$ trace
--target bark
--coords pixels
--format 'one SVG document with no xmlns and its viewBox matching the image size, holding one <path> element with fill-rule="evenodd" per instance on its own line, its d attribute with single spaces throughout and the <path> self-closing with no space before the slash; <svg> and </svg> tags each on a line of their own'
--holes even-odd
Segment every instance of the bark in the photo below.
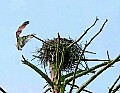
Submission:
<svg viewBox="0 0 120 93">
<path fill-rule="evenodd" d="M 56 73 L 54 64 L 50 64 L 49 68 L 50 70 L 50 76 L 51 80 L 53 83 L 53 87 L 51 87 L 51 89 L 52 93 L 60 93 L 60 89 L 58 85 L 60 84 L 57 84 L 58 80 L 57 76 L 59 75 Z"/>
</svg>

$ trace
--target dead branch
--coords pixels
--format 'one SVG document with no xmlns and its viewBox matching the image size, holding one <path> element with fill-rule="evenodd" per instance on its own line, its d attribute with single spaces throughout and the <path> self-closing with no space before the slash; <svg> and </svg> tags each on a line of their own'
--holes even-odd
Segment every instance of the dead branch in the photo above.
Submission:
<svg viewBox="0 0 120 93">
<path fill-rule="evenodd" d="M 110 60 L 109 52 L 107 51 L 108 60 Z"/>
<path fill-rule="evenodd" d="M 42 42 L 51 46 L 52 46 L 52 45 L 39 38 L 33 34 L 32 35 L 33 37 Z"/>
<path fill-rule="evenodd" d="M 118 84 L 114 89 L 112 93 L 113 93 L 117 92 L 120 88 L 120 84 Z"/>
<path fill-rule="evenodd" d="M 88 93 L 94 93 L 88 90 L 84 89 L 83 91 L 87 92 Z M 77 85 L 74 85 L 74 87 L 79 88 Z M 73 85 L 69 83 L 68 85 L 72 86 Z"/>
<path fill-rule="evenodd" d="M 75 78 L 76 80 L 77 78 L 92 72 L 97 69 L 108 64 L 110 62 L 104 62 L 102 63 L 90 68 L 87 70 L 80 72 L 78 70 L 78 74 L 77 72 Z M 72 75 L 75 73 L 73 72 L 69 74 L 71 74 L 72 77 L 68 78 L 65 82 L 65 84 L 67 84 L 73 80 L 73 76 Z M 66 78 L 69 76 L 65 75 L 65 79 Z"/>
<path fill-rule="evenodd" d="M 116 85 L 120 78 L 120 74 L 118 77 L 109 90 L 109 93 L 114 93 L 112 92 L 116 93 L 114 92 L 118 90 L 119 87 L 120 89 L 120 83 L 114 90 L 115 85 Z"/>
<path fill-rule="evenodd" d="M 99 19 L 96 17 L 96 19 L 94 23 L 86 30 L 85 31 L 77 40 L 69 45 L 68 48 L 72 46 L 81 40 L 87 33 L 94 25 L 95 27 L 95 25 Z"/>
<path fill-rule="evenodd" d="M 114 60 L 112 60 L 108 62 L 104 62 L 95 66 L 92 67 L 87 70 L 81 71 L 77 71 L 75 78 L 76 80 L 79 76 L 80 77 L 89 73 L 95 72 L 95 70 L 101 67 L 105 66 L 109 63 L 113 61 Z M 69 79 L 66 79 L 65 83 L 66 85 L 73 80 L 73 76 L 74 72 L 70 73 L 64 76 L 66 78 L 67 78 Z M 118 60 L 118 61 L 115 62 L 119 62 L 120 61 L 120 57 Z M 69 76 L 70 78 L 68 78 Z M 70 76 L 71 76 L 72 77 L 70 77 Z"/>
<path fill-rule="evenodd" d="M 27 61 L 23 55 L 22 54 L 23 61 L 22 59 L 23 64 L 24 64 L 32 68 L 33 69 L 46 80 L 48 84 L 52 87 L 53 87 L 53 85 L 50 78 L 45 74 L 38 68 L 31 63 Z"/>
<path fill-rule="evenodd" d="M 0 91 L 3 91 L 1 92 L 6 93 L 4 89 L 0 87 Z"/>
<path fill-rule="evenodd" d="M 102 31 L 105 25 L 108 20 L 106 18 L 106 20 L 103 24 L 99 31 L 97 32 L 99 33 L 97 33 L 92 37 L 88 43 L 86 43 L 84 48 L 81 54 L 75 69 L 75 72 L 73 76 L 73 81 L 72 83 L 74 86 L 76 73 L 77 72 L 78 66 L 81 61 L 82 56 L 83 56 L 86 49 L 90 44 Z M 69 93 L 71 93 L 73 88 L 73 86 L 72 86 Z M 96 21 L 98 20 L 97 18 Z M 93 26 L 94 26 L 94 25 L 93 24 Z"/>
<path fill-rule="evenodd" d="M 79 93 L 90 83 L 98 76 L 108 68 L 112 66 L 113 64 L 117 62 L 120 57 L 120 55 L 118 55 L 113 61 L 109 63 L 104 67 L 100 70 L 94 75 L 86 82 L 80 87 L 79 88 L 76 93 Z"/>
</svg>

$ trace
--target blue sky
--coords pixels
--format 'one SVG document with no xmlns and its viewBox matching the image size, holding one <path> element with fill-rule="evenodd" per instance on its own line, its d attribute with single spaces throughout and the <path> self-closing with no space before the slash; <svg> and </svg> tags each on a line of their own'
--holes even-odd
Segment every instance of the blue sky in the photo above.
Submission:
<svg viewBox="0 0 120 93">
<path fill-rule="evenodd" d="M 1 59 L 0 64 L 0 86 L 4 88 L 8 93 L 42 93 L 43 91 L 43 86 L 45 85 L 45 81 L 36 73 L 28 67 L 22 64 L 21 59 L 21 55 L 23 54 L 26 58 L 31 59 L 32 59 L 32 53 L 30 52 L 34 52 L 37 47 L 41 47 L 41 43 L 34 39 L 25 46 L 22 51 L 18 51 L 15 45 L 16 43 L 15 33 L 18 28 L 24 21 L 28 20 L 31 22 L 30 23 L 25 29 L 21 35 L 31 34 L 32 33 L 36 33 L 36 35 L 42 39 L 45 39 L 57 37 L 57 33 L 59 32 L 61 36 L 61 37 L 65 37 L 68 38 L 69 36 L 74 39 L 77 39 L 84 31 L 86 29 L 95 21 L 96 16 L 98 16 L 99 20 L 95 27 L 91 29 L 87 36 L 83 39 L 83 42 L 90 39 L 100 28 L 105 19 L 109 19 L 103 31 L 94 41 L 88 49 L 97 53 L 96 55 L 89 55 L 86 57 L 91 58 L 100 58 L 104 59 L 107 58 L 106 53 L 108 49 L 110 54 L 111 59 L 114 59 L 120 52 L 120 47 L 119 49 L 120 43 L 119 44 L 120 33 L 119 29 L 120 21 L 120 1 L 118 0 L 83 0 L 85 1 L 77 0 L 1 0 L 0 7 L 0 56 L 1 54 L 0 59 Z M 105 72 L 98 78 L 92 83 L 87 88 L 95 93 L 103 92 L 101 93 L 107 93 L 108 89 L 113 82 L 120 73 L 120 68 L 119 70 L 120 64 L 118 63 L 114 65 L 114 68 L 111 68 Z M 89 63 L 89 65 L 94 65 L 93 63 Z M 78 84 L 82 81 L 78 80 Z M 36 60 L 34 63 L 37 64 Z"/>
</svg>

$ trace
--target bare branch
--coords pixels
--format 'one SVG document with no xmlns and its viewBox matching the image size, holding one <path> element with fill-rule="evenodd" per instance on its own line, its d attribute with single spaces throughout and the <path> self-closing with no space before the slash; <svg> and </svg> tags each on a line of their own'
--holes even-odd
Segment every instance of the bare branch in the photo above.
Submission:
<svg viewBox="0 0 120 93">
<path fill-rule="evenodd" d="M 22 54 L 23 61 L 22 59 L 23 64 L 27 65 L 33 69 L 46 80 L 48 84 L 51 84 L 49 85 L 53 86 L 51 79 L 38 68 L 31 63 L 27 61 L 23 55 Z"/>
<path fill-rule="evenodd" d="M 81 60 L 82 56 L 83 56 L 86 49 L 90 44 L 102 31 L 105 25 L 108 20 L 106 18 L 106 20 L 103 24 L 99 31 L 97 31 L 99 32 L 95 34 L 90 40 L 86 45 L 85 43 L 85 46 L 81 54 L 75 69 L 75 72 L 73 76 L 73 80 L 72 84 L 74 85 L 75 81 L 75 77 L 78 67 L 79 64 Z M 69 93 L 71 93 L 73 88 L 73 86 L 72 86 Z M 97 22 L 97 19 L 96 20 Z"/>
<path fill-rule="evenodd" d="M 114 89 L 112 93 L 113 93 L 117 92 L 120 88 L 120 84 L 118 84 Z"/>
<path fill-rule="evenodd" d="M 88 51 L 84 51 L 87 52 L 85 53 L 96 54 L 95 52 Z"/>
<path fill-rule="evenodd" d="M 85 89 L 82 90 L 88 93 L 94 93 Z"/>
<path fill-rule="evenodd" d="M 108 60 L 110 60 L 109 52 L 107 51 Z"/>
<path fill-rule="evenodd" d="M 88 93 L 94 93 L 88 90 L 84 89 L 83 91 L 87 92 Z M 77 85 L 74 85 L 74 87 L 79 88 Z M 69 83 L 68 85 L 72 86 L 73 85 Z"/>
<path fill-rule="evenodd" d="M 118 77 L 109 90 L 109 93 L 112 93 L 113 89 L 115 90 L 117 89 L 114 89 L 115 85 L 116 85 L 120 78 L 120 74 Z"/>
<path fill-rule="evenodd" d="M 40 41 L 44 43 L 47 43 L 45 41 L 37 37 L 33 34 L 32 36 Z"/>
<path fill-rule="evenodd" d="M 120 54 L 119 56 L 115 58 L 112 62 L 109 63 L 104 67 L 100 70 L 94 75 L 86 82 L 80 87 L 79 88 L 76 93 L 79 93 L 90 83 L 98 76 L 104 71 L 111 66 L 116 62 L 117 62 L 120 57 Z"/>
<path fill-rule="evenodd" d="M 39 38 L 37 37 L 33 34 L 32 35 L 33 37 L 42 42 L 51 46 L 52 46 L 52 45 Z"/>
<path fill-rule="evenodd" d="M 6 93 L 4 89 L 0 87 L 0 91 L 3 91 L 1 92 Z"/>
<path fill-rule="evenodd" d="M 97 31 L 99 32 L 95 34 L 87 44 L 86 46 L 87 46 L 99 35 L 102 31 L 104 27 L 108 20 L 106 18 L 106 20 L 103 24 L 99 31 Z"/>
<path fill-rule="evenodd" d="M 96 17 L 96 19 L 94 23 L 86 30 L 85 31 L 80 37 L 81 38 L 79 38 L 74 42 L 69 45 L 68 48 L 72 46 L 81 40 L 87 33 L 94 25 L 95 27 L 95 25 L 99 19 Z"/>
<path fill-rule="evenodd" d="M 112 60 L 108 62 L 104 62 L 102 63 L 92 67 L 87 70 L 83 71 L 77 71 L 75 78 L 76 80 L 79 76 L 80 77 L 89 73 L 91 73 L 95 70 L 103 66 L 104 66 L 113 61 L 114 60 Z M 65 82 L 65 84 L 67 84 L 73 80 L 73 77 L 72 74 L 73 76 L 74 72 L 73 72 L 71 73 L 70 73 L 64 76 L 66 77 L 64 78 L 68 78 Z M 120 58 L 119 58 L 117 62 L 120 61 Z M 72 76 L 72 77 L 71 77 L 69 76 Z M 69 79 L 68 77 L 70 77 Z"/>
<path fill-rule="evenodd" d="M 81 59 L 81 61 L 88 61 L 86 62 L 95 61 L 93 62 L 98 61 L 109 61 L 111 60 L 99 59 Z"/>
<path fill-rule="evenodd" d="M 43 93 L 46 93 L 50 90 L 52 89 L 50 88 L 46 89 Z"/>
<path fill-rule="evenodd" d="M 82 76 L 87 74 L 99 68 L 108 64 L 110 62 L 106 62 L 102 63 L 90 68 L 87 70 L 80 72 L 76 73 L 75 79 Z M 72 75 L 75 73 L 71 73 L 71 75 L 72 77 L 68 78 L 65 82 L 65 84 L 67 84 L 73 80 L 73 77 Z M 67 75 L 64 76 L 67 78 Z"/>
</svg>

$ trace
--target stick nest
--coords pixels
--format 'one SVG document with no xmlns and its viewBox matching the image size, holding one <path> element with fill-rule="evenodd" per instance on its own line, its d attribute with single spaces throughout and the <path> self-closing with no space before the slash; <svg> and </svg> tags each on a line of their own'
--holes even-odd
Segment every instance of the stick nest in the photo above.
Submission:
<svg viewBox="0 0 120 93">
<path fill-rule="evenodd" d="M 60 62 L 61 62 L 62 55 L 63 51 L 64 50 L 72 43 L 75 41 L 70 38 L 68 39 L 64 38 L 60 38 L 59 47 L 58 49 L 58 38 L 53 38 L 55 39 L 49 40 L 49 39 L 44 42 L 43 43 L 42 47 L 39 49 L 37 49 L 37 55 L 38 56 L 34 55 L 35 58 L 39 58 L 39 60 L 44 67 L 48 66 L 48 63 L 52 64 L 56 64 L 56 62 Z M 62 62 L 62 63 L 61 70 L 64 71 L 73 71 L 73 70 L 75 67 L 81 54 L 82 50 L 82 45 L 80 44 L 74 44 L 74 45 L 70 47 L 70 48 L 65 51 L 64 56 L 64 62 Z M 58 56 L 57 52 L 59 48 L 59 61 L 58 60 Z M 85 58 L 84 54 L 83 56 L 83 60 Z M 60 64 L 61 63 L 57 63 L 59 67 Z M 84 65 L 82 64 L 81 64 L 82 66 Z"/>
</svg>

